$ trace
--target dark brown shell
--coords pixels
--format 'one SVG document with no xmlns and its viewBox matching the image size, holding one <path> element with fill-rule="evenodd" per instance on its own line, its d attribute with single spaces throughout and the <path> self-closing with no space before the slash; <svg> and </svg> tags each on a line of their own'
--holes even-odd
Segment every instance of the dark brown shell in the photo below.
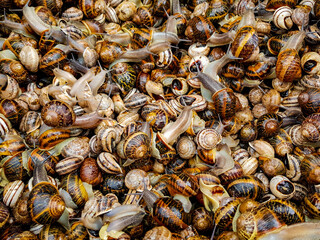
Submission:
<svg viewBox="0 0 320 240">
<path fill-rule="evenodd" d="M 168 182 L 168 188 L 171 195 L 177 194 L 181 194 L 185 196 L 193 196 L 197 194 L 199 190 L 199 185 L 197 181 L 191 176 L 183 172 L 182 173 L 175 175 L 177 174 L 172 174 L 169 179 Z"/>
<path fill-rule="evenodd" d="M 303 222 L 305 221 L 304 215 L 301 208 L 299 207 L 294 203 L 288 200 L 280 199 L 272 199 L 265 203 L 264 206 L 275 212 L 287 225 Z"/>
<path fill-rule="evenodd" d="M 254 199 L 254 200 L 260 198 L 262 195 L 264 190 L 264 186 L 263 185 L 259 179 L 253 176 L 244 176 L 235 180 L 228 185 L 227 190 L 230 195 L 234 197 L 248 197 Z"/>
<path fill-rule="evenodd" d="M 2 167 L 4 171 L 6 178 L 11 182 L 16 180 L 20 180 L 25 181 L 28 177 L 27 171 L 26 170 L 23 166 L 22 159 L 22 152 L 19 152 L 11 157 L 6 161 L 4 163 Z"/>
<path fill-rule="evenodd" d="M 207 19 L 201 16 L 196 16 L 189 20 L 185 31 L 185 34 L 187 37 L 195 42 L 200 42 L 205 43 L 210 36 L 212 35 L 215 30 L 215 28 L 211 22 Z"/>
<path fill-rule="evenodd" d="M 239 29 L 231 46 L 231 52 L 235 57 L 242 58 L 241 62 L 243 62 L 249 60 L 256 54 L 259 49 L 258 45 L 259 41 L 258 36 L 254 28 L 250 26 L 245 26 L 240 29 Z"/>
<path fill-rule="evenodd" d="M 156 200 L 156 201 L 153 205 L 153 215 L 156 222 L 160 224 L 165 226 L 171 230 L 175 230 L 176 231 L 181 230 L 187 228 L 188 225 L 185 223 L 186 219 L 186 215 L 183 209 L 181 202 L 178 201 L 171 198 L 160 198 Z"/>
<path fill-rule="evenodd" d="M 44 73 L 49 75 L 52 76 L 54 75 L 52 71 L 55 68 L 61 68 L 65 63 L 67 59 L 67 54 L 62 50 L 57 48 L 53 48 L 43 56 L 40 60 L 39 66 L 39 70 L 43 71 Z"/>
<path fill-rule="evenodd" d="M 275 10 L 280 7 L 284 6 L 288 6 L 288 7 L 292 8 L 297 4 L 297 0 L 269 0 L 266 6 L 266 10 L 271 11 Z"/>
<path fill-rule="evenodd" d="M 320 90 L 318 89 L 307 89 L 299 94 L 298 99 L 299 104 L 304 115 L 307 116 L 313 113 L 317 113 L 320 112 Z"/>
<path fill-rule="evenodd" d="M 19 124 L 23 116 L 23 108 L 18 104 L 16 100 L 12 99 L 2 99 L 0 103 L 0 113 L 4 115 L 13 125 Z"/>
<path fill-rule="evenodd" d="M 244 68 L 244 67 L 241 63 L 235 62 L 230 62 L 224 67 L 221 74 L 225 77 L 228 78 L 235 78 L 235 79 L 239 78 L 243 78 L 245 73 Z"/>
<path fill-rule="evenodd" d="M 271 137 L 275 135 L 276 135 L 280 128 L 282 123 L 283 122 L 281 117 L 279 115 L 271 113 L 272 114 L 265 114 L 258 118 L 257 125 L 258 134 L 261 136 L 266 137 Z"/>
<path fill-rule="evenodd" d="M 302 74 L 301 63 L 301 61 L 298 52 L 294 49 L 288 49 L 284 50 L 279 53 L 276 65 L 276 74 L 277 78 L 281 81 L 288 82 L 292 82 L 297 79 L 300 79 Z"/>
<path fill-rule="evenodd" d="M 236 108 L 238 108 L 237 103 L 238 105 L 237 98 L 233 92 L 231 88 L 227 88 L 219 90 L 212 95 L 213 104 L 215 112 L 223 119 L 228 119 L 232 118 L 238 109 Z"/>
</svg>

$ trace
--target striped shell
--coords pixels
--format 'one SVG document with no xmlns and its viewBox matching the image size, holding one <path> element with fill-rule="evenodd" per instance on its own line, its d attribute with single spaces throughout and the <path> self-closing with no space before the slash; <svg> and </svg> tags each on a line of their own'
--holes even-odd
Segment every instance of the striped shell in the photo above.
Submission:
<svg viewBox="0 0 320 240">
<path fill-rule="evenodd" d="M 116 158 L 114 155 L 106 152 L 101 152 L 103 153 L 100 153 L 97 159 L 98 166 L 105 172 L 111 174 L 121 174 L 123 171 Z"/>
<path fill-rule="evenodd" d="M 10 207 L 14 207 L 21 196 L 23 192 L 25 184 L 20 180 L 15 180 L 17 181 L 11 182 L 5 186 L 3 194 L 3 203 L 8 206 Z"/>
<path fill-rule="evenodd" d="M 73 202 L 79 207 L 82 207 L 88 200 L 88 194 L 84 186 L 82 181 L 78 175 L 78 173 L 76 172 L 72 172 L 64 177 L 61 182 L 61 188 L 63 189 L 70 194 L 71 197 Z"/>
<path fill-rule="evenodd" d="M 65 158 L 57 163 L 55 169 L 57 174 L 62 175 L 68 174 L 74 171 L 79 168 L 84 159 L 83 157 L 74 157 L 73 156 Z"/>
<path fill-rule="evenodd" d="M 40 182 L 32 188 L 29 196 L 28 203 L 28 208 L 31 217 L 34 222 L 41 224 L 48 224 L 58 220 L 64 211 L 65 209 L 65 203 L 59 195 L 58 189 L 50 183 L 46 182 Z"/>
<path fill-rule="evenodd" d="M 287 82 L 291 82 L 297 79 L 300 79 L 302 74 L 301 63 L 300 58 L 298 52 L 294 49 L 288 49 L 284 50 L 279 53 L 276 65 L 276 74 L 277 78 L 281 81 Z"/>
</svg>

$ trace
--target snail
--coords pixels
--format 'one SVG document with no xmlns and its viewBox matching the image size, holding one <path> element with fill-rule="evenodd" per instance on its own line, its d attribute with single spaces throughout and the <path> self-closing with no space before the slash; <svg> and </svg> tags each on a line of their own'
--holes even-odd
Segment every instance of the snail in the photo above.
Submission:
<svg viewBox="0 0 320 240">
<path fill-rule="evenodd" d="M 287 82 L 291 82 L 297 79 L 301 78 L 302 71 L 301 68 L 301 61 L 298 52 L 302 45 L 302 43 L 306 35 L 305 31 L 301 31 L 291 36 L 286 43 L 281 49 L 279 53 L 276 65 L 276 72 L 277 78 L 281 81 Z M 284 65 L 288 66 L 285 69 Z"/>
</svg>

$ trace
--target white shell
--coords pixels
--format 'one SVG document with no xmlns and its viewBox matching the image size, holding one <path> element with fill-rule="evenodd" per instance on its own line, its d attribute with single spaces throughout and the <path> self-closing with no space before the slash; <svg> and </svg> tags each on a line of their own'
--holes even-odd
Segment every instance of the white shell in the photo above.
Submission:
<svg viewBox="0 0 320 240">
<path fill-rule="evenodd" d="M 188 55 L 192 58 L 198 56 L 206 56 L 208 55 L 210 51 L 210 47 L 207 45 L 203 45 L 197 46 L 200 44 L 195 43 L 191 45 L 188 49 Z"/>
<path fill-rule="evenodd" d="M 293 12 L 291 8 L 287 6 L 284 6 L 279 8 L 274 12 L 273 17 L 273 21 L 276 26 L 281 29 L 289 30 L 293 26 L 293 22 L 291 18 Z"/>
<path fill-rule="evenodd" d="M 12 182 L 7 185 L 6 186 L 4 190 L 4 195 L 3 200 L 4 204 L 10 207 L 14 207 L 21 196 L 23 192 L 25 184 L 20 180 L 15 180 L 17 181 Z"/>
<path fill-rule="evenodd" d="M 31 46 L 24 46 L 19 54 L 19 58 L 21 63 L 25 66 L 26 69 L 32 72 L 37 72 L 40 60 L 39 54 L 38 53 L 35 48 L 34 48 Z"/>
</svg>

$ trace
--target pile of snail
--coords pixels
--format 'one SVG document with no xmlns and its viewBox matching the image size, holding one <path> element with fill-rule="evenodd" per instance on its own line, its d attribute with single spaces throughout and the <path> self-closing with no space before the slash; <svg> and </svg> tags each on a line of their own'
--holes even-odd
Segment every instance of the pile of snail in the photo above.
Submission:
<svg viewBox="0 0 320 240">
<path fill-rule="evenodd" d="M 226 240 L 319 239 L 320 233 L 320 0 L 76 0 L 0 0 L 0 239 L 7 240 L 108 240 L 112 239 L 175 240 Z"/>
</svg>

